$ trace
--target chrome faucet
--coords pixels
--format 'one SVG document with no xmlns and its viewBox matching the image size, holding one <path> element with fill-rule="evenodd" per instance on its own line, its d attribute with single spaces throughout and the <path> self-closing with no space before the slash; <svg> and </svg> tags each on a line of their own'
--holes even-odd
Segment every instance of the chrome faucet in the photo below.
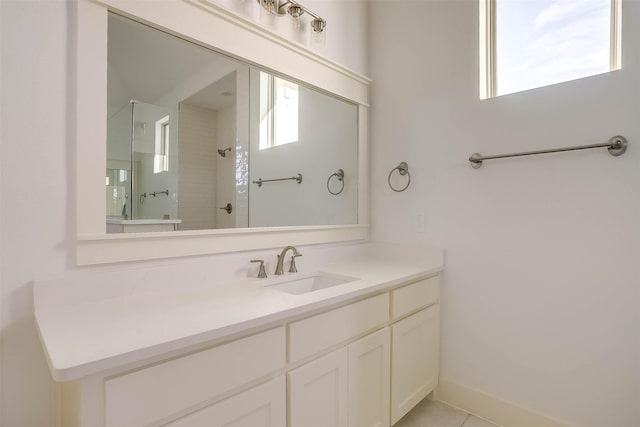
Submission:
<svg viewBox="0 0 640 427">
<path fill-rule="evenodd" d="M 276 269 L 274 273 L 276 275 L 283 275 L 284 273 L 284 261 L 286 254 L 289 250 L 292 250 L 294 258 L 296 256 L 301 256 L 301 255 L 294 246 L 286 246 L 277 257 L 277 260 Z"/>
</svg>

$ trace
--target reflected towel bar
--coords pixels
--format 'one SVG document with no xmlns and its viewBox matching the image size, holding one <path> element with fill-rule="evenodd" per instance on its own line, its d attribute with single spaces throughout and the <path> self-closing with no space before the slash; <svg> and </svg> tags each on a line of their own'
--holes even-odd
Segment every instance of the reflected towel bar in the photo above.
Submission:
<svg viewBox="0 0 640 427">
<path fill-rule="evenodd" d="M 260 187 L 261 187 L 263 183 L 280 181 L 284 181 L 295 180 L 299 184 L 301 183 L 303 178 L 301 173 L 300 172 L 297 176 L 286 178 L 272 179 L 264 180 L 260 178 L 257 180 L 251 182 L 255 184 L 257 184 L 259 188 Z"/>
<path fill-rule="evenodd" d="M 610 138 L 608 142 L 599 144 L 586 145 L 552 149 L 506 154 L 483 156 L 479 153 L 475 153 L 469 157 L 469 161 L 474 169 L 477 169 L 481 167 L 484 160 L 488 160 L 513 157 L 533 155 L 580 150 L 598 148 L 608 148 L 609 153 L 613 156 L 620 156 L 626 151 L 628 143 L 625 137 L 619 135 Z"/>
</svg>

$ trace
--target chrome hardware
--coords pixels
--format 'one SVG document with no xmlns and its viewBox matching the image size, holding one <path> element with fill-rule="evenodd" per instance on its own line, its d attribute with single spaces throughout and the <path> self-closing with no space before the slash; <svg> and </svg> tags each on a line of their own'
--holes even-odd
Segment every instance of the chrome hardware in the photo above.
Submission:
<svg viewBox="0 0 640 427">
<path fill-rule="evenodd" d="M 327 181 L 327 189 L 329 193 L 333 195 L 337 195 L 341 194 L 344 189 L 345 184 L 344 179 L 344 171 L 343 169 L 339 169 L 338 171 L 329 176 L 328 180 Z M 333 192 L 330 188 L 330 183 L 331 179 L 335 176 L 336 177 L 338 181 L 342 183 L 341 189 L 337 192 Z"/>
<path fill-rule="evenodd" d="M 258 187 L 261 187 L 263 183 L 281 181 L 285 181 L 294 180 L 299 184 L 301 183 L 303 178 L 301 173 L 293 177 L 286 178 L 272 179 L 264 180 L 260 178 L 257 180 L 251 182 L 258 185 Z"/>
<path fill-rule="evenodd" d="M 267 278 L 266 270 L 265 269 L 264 264 L 264 260 L 258 259 L 257 259 L 249 261 L 252 263 L 260 263 L 259 269 L 258 273 L 257 278 Z"/>
<path fill-rule="evenodd" d="M 296 254 L 298 255 L 293 255 L 291 256 L 291 260 L 290 267 L 288 271 L 290 273 L 295 273 L 297 272 L 297 268 L 295 262 L 295 258 L 298 257 L 302 256 L 302 254 Z"/>
<path fill-rule="evenodd" d="M 231 214 L 233 209 L 233 208 L 231 203 L 227 203 L 226 206 L 218 208 L 221 210 L 224 210 L 228 213 L 226 214 Z"/>
<path fill-rule="evenodd" d="M 388 176 L 388 184 L 391 189 L 396 192 L 402 192 L 408 188 L 411 182 L 411 176 L 409 172 L 408 165 L 407 163 L 403 161 L 396 167 L 391 170 Z M 394 188 L 391 182 L 391 177 L 394 171 L 398 170 L 399 174 L 402 176 L 408 175 L 408 179 L 407 184 L 403 188 L 399 189 Z"/>
<path fill-rule="evenodd" d="M 157 192 L 148 193 L 154 197 L 156 197 L 158 195 L 164 194 L 168 196 L 169 196 L 169 190 L 167 189 L 168 190 Z"/>
<path fill-rule="evenodd" d="M 324 19 L 320 18 L 314 18 L 311 22 L 311 28 L 312 26 L 314 32 L 318 33 L 322 33 L 324 30 L 326 26 L 326 22 Z"/>
<path fill-rule="evenodd" d="M 284 266 L 283 266 L 286 253 L 290 250 L 292 250 L 294 258 L 295 256 L 299 256 L 301 255 L 294 246 L 286 246 L 277 257 L 277 261 L 276 268 L 274 274 L 277 275 L 283 275 L 284 273 Z"/>
<path fill-rule="evenodd" d="M 304 8 L 299 5 L 295 4 L 293 4 L 287 9 L 287 13 L 294 18 L 298 18 L 302 15 L 304 14 Z"/>
<path fill-rule="evenodd" d="M 492 155 L 488 156 L 483 156 L 479 153 L 475 153 L 469 157 L 469 161 L 474 169 L 479 169 L 482 165 L 484 160 L 488 160 L 523 156 L 572 151 L 597 148 L 607 148 L 610 155 L 618 157 L 617 156 L 623 155 L 627 148 L 628 143 L 625 137 L 617 135 L 611 138 L 606 143 L 558 148 L 554 149 L 540 150 L 507 154 Z"/>
<path fill-rule="evenodd" d="M 230 147 L 223 149 L 217 149 L 218 154 L 222 157 L 226 157 L 226 153 L 227 151 L 231 152 L 232 148 Z"/>
</svg>

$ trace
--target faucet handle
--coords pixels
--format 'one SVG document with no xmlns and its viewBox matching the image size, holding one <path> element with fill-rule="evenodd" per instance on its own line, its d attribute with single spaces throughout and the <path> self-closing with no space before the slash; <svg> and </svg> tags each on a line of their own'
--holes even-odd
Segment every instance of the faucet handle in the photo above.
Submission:
<svg viewBox="0 0 640 427">
<path fill-rule="evenodd" d="M 258 273 L 257 278 L 267 278 L 266 270 L 265 269 L 264 264 L 264 260 L 259 259 L 255 259 L 250 261 L 252 263 L 257 263 L 259 262 L 260 264 Z"/>
<path fill-rule="evenodd" d="M 292 255 L 291 260 L 290 268 L 289 268 L 288 272 L 292 273 L 296 273 L 297 272 L 297 268 L 295 262 L 295 258 L 298 257 L 302 256 L 302 254 L 294 254 L 296 255 Z"/>
</svg>

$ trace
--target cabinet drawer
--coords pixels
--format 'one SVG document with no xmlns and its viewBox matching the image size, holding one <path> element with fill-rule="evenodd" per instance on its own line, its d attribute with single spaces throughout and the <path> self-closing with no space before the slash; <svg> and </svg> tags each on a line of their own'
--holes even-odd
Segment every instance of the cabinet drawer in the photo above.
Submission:
<svg viewBox="0 0 640 427">
<path fill-rule="evenodd" d="M 106 427 L 121 427 L 146 425 L 266 375 L 284 367 L 286 342 L 284 327 L 279 327 L 271 330 L 141 370 L 122 376 L 107 380 L 105 386 L 105 405 Z"/>
<path fill-rule="evenodd" d="M 384 324 L 389 320 L 389 297 L 386 293 L 289 324 L 289 362 L 295 362 L 300 360 L 366 332 Z"/>
<path fill-rule="evenodd" d="M 439 276 L 436 276 L 408 285 L 392 291 L 392 318 L 396 319 L 414 311 L 418 309 L 434 303 L 439 300 Z"/>
</svg>

